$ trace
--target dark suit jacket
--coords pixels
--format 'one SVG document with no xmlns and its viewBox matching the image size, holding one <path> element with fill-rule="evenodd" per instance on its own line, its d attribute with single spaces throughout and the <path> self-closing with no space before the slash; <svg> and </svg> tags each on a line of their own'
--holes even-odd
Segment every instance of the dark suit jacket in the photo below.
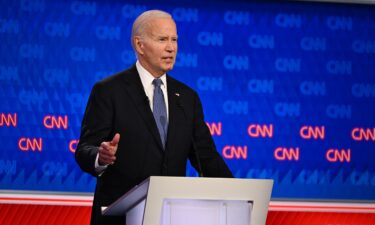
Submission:
<svg viewBox="0 0 375 225">
<path fill-rule="evenodd" d="M 204 120 L 202 107 L 197 93 L 177 80 L 167 76 L 167 84 L 169 111 L 169 125 L 166 146 L 164 151 L 156 124 L 138 73 L 135 65 L 129 69 L 107 78 L 95 84 L 90 95 L 82 123 L 80 141 L 76 149 L 75 157 L 81 169 L 97 177 L 97 184 L 95 192 L 91 224 L 113 224 L 114 222 L 106 221 L 114 218 L 101 217 L 100 206 L 108 206 L 133 187 L 152 175 L 165 176 L 185 176 L 187 158 L 190 162 L 197 169 L 197 162 L 192 142 L 194 140 L 200 159 L 204 176 L 211 177 L 232 177 L 232 174 L 216 150 L 214 143 Z M 109 166 L 100 176 L 96 175 L 94 164 L 98 151 L 98 146 L 104 141 L 111 141 L 115 133 L 120 133 L 120 140 L 116 154 L 116 160 L 114 164 Z"/>
</svg>

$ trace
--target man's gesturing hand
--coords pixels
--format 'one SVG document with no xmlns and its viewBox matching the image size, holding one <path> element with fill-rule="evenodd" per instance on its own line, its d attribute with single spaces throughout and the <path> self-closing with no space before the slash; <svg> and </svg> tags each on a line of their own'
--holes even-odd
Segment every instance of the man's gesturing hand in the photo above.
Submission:
<svg viewBox="0 0 375 225">
<path fill-rule="evenodd" d="M 104 165 L 113 164 L 116 159 L 115 154 L 117 150 L 119 141 L 120 139 L 120 134 L 118 133 L 116 133 L 111 142 L 102 142 L 99 148 L 99 156 L 98 161 L 99 165 Z"/>
</svg>

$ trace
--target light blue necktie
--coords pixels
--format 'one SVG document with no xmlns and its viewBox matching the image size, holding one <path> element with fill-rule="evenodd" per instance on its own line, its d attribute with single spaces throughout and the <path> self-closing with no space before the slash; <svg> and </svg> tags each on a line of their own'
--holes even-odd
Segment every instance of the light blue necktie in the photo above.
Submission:
<svg viewBox="0 0 375 225">
<path fill-rule="evenodd" d="M 154 87 L 153 104 L 153 115 L 155 119 L 157 126 L 161 139 L 164 150 L 165 148 L 165 144 L 166 142 L 168 125 L 167 118 L 166 105 L 164 100 L 164 96 L 160 86 L 163 84 L 162 80 L 160 79 L 154 79 L 152 83 L 153 83 Z"/>
</svg>

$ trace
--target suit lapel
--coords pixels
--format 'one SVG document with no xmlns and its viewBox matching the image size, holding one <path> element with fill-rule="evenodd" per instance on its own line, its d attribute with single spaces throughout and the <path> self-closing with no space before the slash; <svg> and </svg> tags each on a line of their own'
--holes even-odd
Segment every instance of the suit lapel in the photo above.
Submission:
<svg viewBox="0 0 375 225">
<path fill-rule="evenodd" d="M 148 101 L 150 101 L 146 95 L 141 81 L 135 65 L 129 70 L 129 72 L 122 77 L 124 81 L 127 86 L 126 90 L 133 101 L 136 108 L 141 116 L 145 122 L 150 132 L 159 146 L 161 150 L 163 149 L 161 139 L 158 131 L 157 126 L 155 121 Z"/>
<path fill-rule="evenodd" d="M 168 132 L 167 137 L 166 150 L 168 149 L 172 149 L 172 147 L 174 143 L 176 131 L 176 119 L 177 113 L 179 109 L 178 108 L 179 94 L 173 81 L 167 76 L 168 99 L 169 115 Z"/>
</svg>

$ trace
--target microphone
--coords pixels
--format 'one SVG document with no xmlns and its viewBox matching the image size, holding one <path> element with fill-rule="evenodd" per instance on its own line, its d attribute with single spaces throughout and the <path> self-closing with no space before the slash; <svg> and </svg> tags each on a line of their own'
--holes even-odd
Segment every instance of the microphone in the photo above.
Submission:
<svg viewBox="0 0 375 225">
<path fill-rule="evenodd" d="M 195 143 L 194 138 L 192 135 L 190 138 L 192 144 L 193 150 L 195 154 L 195 157 L 197 161 L 198 167 L 198 173 L 199 177 L 204 177 L 202 170 L 200 159 L 199 155 L 198 150 Z M 184 109 L 184 107 L 180 100 L 179 95 L 180 94 L 176 93 L 176 96 L 178 96 L 177 101 L 177 106 L 180 107 L 183 112 L 186 121 L 187 119 L 188 121 L 187 115 Z"/>
</svg>

